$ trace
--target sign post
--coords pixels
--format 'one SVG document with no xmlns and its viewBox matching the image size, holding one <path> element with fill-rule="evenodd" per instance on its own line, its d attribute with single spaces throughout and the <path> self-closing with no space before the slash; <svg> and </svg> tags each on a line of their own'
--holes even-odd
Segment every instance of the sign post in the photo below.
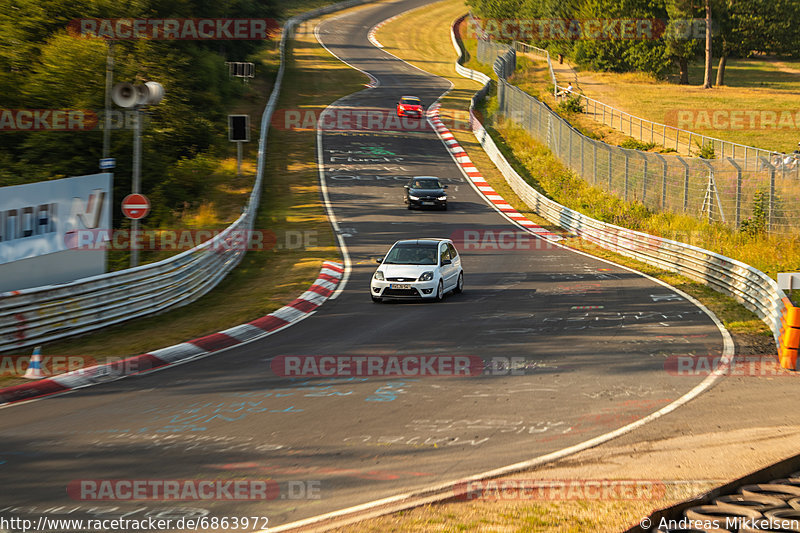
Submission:
<svg viewBox="0 0 800 533">
<path fill-rule="evenodd" d="M 148 198 L 138 192 L 130 194 L 124 198 L 121 205 L 123 214 L 132 221 L 131 228 L 131 235 L 129 240 L 131 247 L 131 267 L 138 266 L 138 258 L 139 254 L 138 243 L 138 238 L 139 220 L 145 217 L 149 213 L 150 205 Z"/>
<path fill-rule="evenodd" d="M 141 154 L 141 130 L 142 110 L 144 106 L 159 104 L 165 95 L 162 85 L 153 81 L 135 85 L 128 83 L 119 83 L 112 88 L 112 99 L 118 106 L 134 110 L 135 114 L 133 145 L 132 193 L 129 197 L 140 194 Z M 147 211 L 139 217 L 132 217 L 132 231 L 131 242 L 135 243 L 138 233 L 138 219 L 146 215 Z M 138 249 L 135 245 L 131 247 L 130 266 L 134 267 L 138 266 Z M 149 211 L 149 201 L 147 205 Z"/>
<path fill-rule="evenodd" d="M 228 115 L 229 133 L 229 141 L 237 143 L 237 176 L 241 176 L 242 146 L 242 142 L 250 142 L 249 134 L 250 130 L 249 123 L 249 115 Z"/>
</svg>

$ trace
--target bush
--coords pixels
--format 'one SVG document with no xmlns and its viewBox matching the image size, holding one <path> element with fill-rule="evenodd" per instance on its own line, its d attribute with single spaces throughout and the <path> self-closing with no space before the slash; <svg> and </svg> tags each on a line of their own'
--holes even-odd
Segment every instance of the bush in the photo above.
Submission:
<svg viewBox="0 0 800 533">
<path fill-rule="evenodd" d="M 708 143 L 704 145 L 700 145 L 699 143 L 696 143 L 698 148 L 696 155 L 701 158 L 706 159 L 715 159 L 715 151 L 713 143 Z"/>
<path fill-rule="evenodd" d="M 212 182 L 212 176 L 217 168 L 218 163 L 209 154 L 199 154 L 193 157 L 186 157 L 181 159 L 168 168 L 159 184 L 152 193 L 154 203 L 159 205 L 159 209 L 154 209 L 153 219 L 164 218 L 168 217 L 171 211 L 201 204 L 206 197 Z"/>
<path fill-rule="evenodd" d="M 758 236 L 766 233 L 767 227 L 767 217 L 769 197 L 766 191 L 759 189 L 754 195 L 752 211 L 753 213 L 752 217 L 742 221 L 739 231 L 744 234 L 751 236 Z"/>
<path fill-rule="evenodd" d="M 567 98 L 563 101 L 559 103 L 556 109 L 561 114 L 583 113 L 584 111 L 581 101 L 580 97 L 574 96 Z"/>
<path fill-rule="evenodd" d="M 654 148 L 657 145 L 654 143 L 647 143 L 631 138 L 624 140 L 620 146 L 621 148 L 643 151 L 648 151 Z"/>
</svg>

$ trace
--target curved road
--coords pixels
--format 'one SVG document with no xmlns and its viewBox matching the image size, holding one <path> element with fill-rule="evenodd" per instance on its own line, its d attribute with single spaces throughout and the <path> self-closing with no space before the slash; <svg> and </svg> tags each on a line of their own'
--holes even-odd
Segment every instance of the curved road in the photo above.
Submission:
<svg viewBox="0 0 800 533">
<path fill-rule="evenodd" d="M 383 254 L 396 239 L 412 237 L 459 237 L 465 231 L 493 232 L 514 229 L 473 190 L 432 130 L 419 128 L 414 131 L 327 131 L 322 137 L 322 156 L 331 202 L 354 263 L 350 279 L 339 298 L 327 302 L 313 317 L 277 334 L 193 363 L 0 411 L 0 517 L 179 516 L 267 516 L 273 526 L 529 459 L 600 435 L 661 408 L 695 386 L 701 378 L 673 376 L 663 368 L 669 355 L 721 354 L 722 336 L 708 316 L 671 290 L 623 268 L 563 249 L 528 243 L 533 249 L 462 249 L 467 289 L 439 304 L 408 302 L 373 305 L 366 293 L 375 258 Z M 400 94 L 417 94 L 428 107 L 450 84 L 406 65 L 368 44 L 367 30 L 379 21 L 428 1 L 411 0 L 366 8 L 321 24 L 319 37 L 334 54 L 377 77 L 381 85 L 340 100 L 335 111 L 393 107 Z M 484 359 L 517 357 L 525 362 L 523 371 L 469 377 L 288 379 L 274 374 L 269 364 L 277 355 L 369 355 L 466 355 Z M 178 479 L 273 479 L 281 492 L 270 502 L 99 502 L 82 500 L 66 488 L 77 480 Z M 450 185 L 452 204 L 448 211 L 407 211 L 401 201 L 402 185 L 412 175 L 437 175 Z"/>
</svg>

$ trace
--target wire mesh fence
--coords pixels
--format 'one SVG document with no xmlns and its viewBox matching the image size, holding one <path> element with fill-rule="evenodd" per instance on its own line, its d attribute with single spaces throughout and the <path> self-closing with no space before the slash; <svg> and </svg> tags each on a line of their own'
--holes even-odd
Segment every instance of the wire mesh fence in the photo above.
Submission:
<svg viewBox="0 0 800 533">
<path fill-rule="evenodd" d="M 775 166 L 784 166 L 784 158 L 779 154 L 762 149 L 707 136 L 666 124 L 656 123 L 630 114 L 576 92 L 571 92 L 570 96 L 578 99 L 582 111 L 596 121 L 616 129 L 640 141 L 659 145 L 685 155 L 693 155 L 704 149 L 713 151 L 715 156 L 721 158 L 729 157 L 749 161 L 751 165 L 758 165 L 761 157 L 768 157 Z M 786 164 L 789 170 L 796 170 L 796 158 L 790 157 Z"/>
<path fill-rule="evenodd" d="M 588 137 L 580 132 L 547 105 L 506 81 L 510 71 L 504 67 L 515 64 L 515 49 L 498 43 L 483 43 L 483 57 L 492 58 L 498 78 L 498 112 L 526 130 L 533 138 L 548 146 L 563 163 L 587 181 L 628 201 L 640 202 L 651 209 L 681 213 L 751 231 L 796 232 L 800 227 L 800 168 L 782 163 L 767 155 L 744 157 L 721 156 L 719 151 L 714 159 L 684 156 L 677 153 L 657 153 L 621 148 Z"/>
<path fill-rule="evenodd" d="M 492 64 L 497 56 L 502 56 L 511 47 L 516 51 L 547 62 L 549 75 L 555 96 L 578 98 L 582 112 L 596 121 L 614 128 L 639 141 L 653 143 L 674 150 L 680 154 L 692 156 L 698 154 L 701 150 L 714 153 L 714 157 L 744 159 L 746 169 L 749 164 L 758 167 L 761 163 L 761 158 L 767 157 L 772 165 L 779 169 L 800 174 L 800 158 L 768 150 L 696 133 L 679 127 L 650 121 L 623 111 L 560 85 L 556 77 L 549 51 L 516 40 L 509 44 L 490 40 L 487 36 L 482 37 L 478 33 L 478 58 L 480 62 Z M 470 23 L 473 28 L 479 27 L 470 16 Z"/>
</svg>

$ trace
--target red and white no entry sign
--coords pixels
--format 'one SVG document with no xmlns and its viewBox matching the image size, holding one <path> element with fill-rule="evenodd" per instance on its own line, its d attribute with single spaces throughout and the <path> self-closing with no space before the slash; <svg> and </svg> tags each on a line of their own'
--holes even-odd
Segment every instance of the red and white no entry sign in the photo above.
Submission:
<svg viewBox="0 0 800 533">
<path fill-rule="evenodd" d="M 150 207 L 150 203 L 146 196 L 137 193 L 126 196 L 122 202 L 122 212 L 127 218 L 136 220 L 144 217 L 149 213 Z"/>
</svg>

